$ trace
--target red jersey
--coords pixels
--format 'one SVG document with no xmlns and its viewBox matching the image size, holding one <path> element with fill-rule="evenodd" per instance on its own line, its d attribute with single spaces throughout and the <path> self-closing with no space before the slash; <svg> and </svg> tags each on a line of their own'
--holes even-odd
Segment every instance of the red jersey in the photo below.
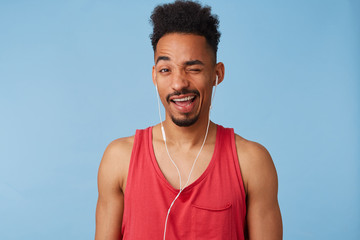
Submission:
<svg viewBox="0 0 360 240">
<path fill-rule="evenodd" d="M 194 239 L 219 240 L 244 240 L 246 205 L 245 194 L 235 143 L 235 138 L 233 129 L 224 128 L 218 124 L 214 153 L 208 166 L 201 176 L 191 184 L 186 187 L 175 202 L 171 210 L 167 224 L 166 239 L 171 240 L 179 239 L 184 240 Z M 179 191 L 170 185 L 159 168 L 154 152 L 152 142 L 152 126 L 144 130 L 137 130 L 135 136 L 130 162 L 126 188 L 124 195 L 124 210 L 122 228 L 123 240 L 142 240 L 146 239 L 157 240 L 163 239 L 164 226 L 169 206 Z"/>
</svg>

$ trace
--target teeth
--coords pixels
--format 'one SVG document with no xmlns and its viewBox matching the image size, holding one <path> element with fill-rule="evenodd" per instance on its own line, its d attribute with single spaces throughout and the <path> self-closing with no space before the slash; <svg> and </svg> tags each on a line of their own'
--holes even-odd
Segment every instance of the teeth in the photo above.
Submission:
<svg viewBox="0 0 360 240">
<path fill-rule="evenodd" d="M 175 102 L 180 102 L 192 100 L 195 96 L 190 96 L 186 97 L 177 99 L 171 99 Z"/>
</svg>

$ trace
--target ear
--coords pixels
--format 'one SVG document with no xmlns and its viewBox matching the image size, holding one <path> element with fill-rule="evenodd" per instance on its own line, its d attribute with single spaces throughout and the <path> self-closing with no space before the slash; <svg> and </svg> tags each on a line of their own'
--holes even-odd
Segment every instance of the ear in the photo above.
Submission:
<svg viewBox="0 0 360 240">
<path fill-rule="evenodd" d="M 225 72 L 224 64 L 221 62 L 220 62 L 216 64 L 215 68 L 216 74 L 218 78 L 218 85 L 224 80 L 224 76 Z M 215 86 L 216 82 L 215 78 L 214 81 L 213 85 Z"/>
<path fill-rule="evenodd" d="M 152 69 L 152 80 L 154 85 L 156 86 L 157 85 L 156 72 L 155 66 L 153 66 Z"/>
</svg>

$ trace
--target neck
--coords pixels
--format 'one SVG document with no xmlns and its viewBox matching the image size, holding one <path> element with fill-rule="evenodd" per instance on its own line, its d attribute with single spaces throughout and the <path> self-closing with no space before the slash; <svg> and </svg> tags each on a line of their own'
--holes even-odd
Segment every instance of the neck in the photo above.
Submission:
<svg viewBox="0 0 360 240">
<path fill-rule="evenodd" d="M 207 129 L 208 122 L 208 118 L 199 118 L 197 122 L 190 126 L 186 127 L 181 127 L 174 124 L 170 118 L 166 118 L 166 119 L 163 123 L 164 130 L 166 134 L 166 140 L 168 145 L 178 146 L 182 148 L 186 148 L 189 149 L 193 147 L 202 145 Z M 210 121 L 209 126 L 207 139 L 212 138 L 214 132 L 216 132 L 216 124 Z"/>
</svg>

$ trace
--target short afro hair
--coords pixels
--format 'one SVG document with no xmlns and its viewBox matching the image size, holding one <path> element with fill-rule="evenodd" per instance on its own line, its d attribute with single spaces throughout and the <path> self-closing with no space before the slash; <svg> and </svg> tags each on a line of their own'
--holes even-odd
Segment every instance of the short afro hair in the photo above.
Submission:
<svg viewBox="0 0 360 240">
<path fill-rule="evenodd" d="M 166 34 L 171 33 L 187 33 L 199 35 L 205 37 L 207 42 L 215 54 L 215 60 L 221 34 L 218 30 L 219 22 L 217 15 L 211 14 L 211 7 L 207 6 L 202 7 L 199 3 L 191 1 L 176 0 L 174 3 L 159 5 L 154 9 L 150 18 L 150 21 L 153 26 L 153 32 L 150 36 L 154 52 L 160 38 Z"/>
</svg>

